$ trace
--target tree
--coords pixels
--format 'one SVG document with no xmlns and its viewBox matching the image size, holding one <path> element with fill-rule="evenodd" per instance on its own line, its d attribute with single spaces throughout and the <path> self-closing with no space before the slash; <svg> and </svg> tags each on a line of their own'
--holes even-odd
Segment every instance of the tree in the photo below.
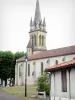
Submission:
<svg viewBox="0 0 75 100">
<path fill-rule="evenodd" d="M 49 83 L 48 77 L 47 73 L 45 73 L 41 75 L 37 80 L 37 89 L 40 93 L 41 92 L 45 91 L 47 96 L 48 95 L 49 95 L 50 86 Z"/>
<path fill-rule="evenodd" d="M 13 79 L 11 78 L 15 79 L 15 69 L 16 59 L 20 58 L 20 57 L 24 56 L 24 52 L 17 52 L 14 54 L 10 51 L 0 51 L 0 76 L 1 80 L 5 80 L 5 87 L 7 84 L 7 80 L 8 78 Z"/>
<path fill-rule="evenodd" d="M 4 51 L 6 52 L 0 51 L 0 78 L 3 80 L 5 80 L 5 86 L 7 83 L 7 78 L 10 78 L 11 74 L 10 76 L 11 72 L 11 68 L 14 66 L 12 65 L 13 61 L 14 57 L 13 59 L 13 53 L 10 51 Z"/>
<path fill-rule="evenodd" d="M 16 52 L 14 55 L 15 59 L 19 59 L 19 58 L 24 56 L 26 53 L 22 52 Z"/>
</svg>

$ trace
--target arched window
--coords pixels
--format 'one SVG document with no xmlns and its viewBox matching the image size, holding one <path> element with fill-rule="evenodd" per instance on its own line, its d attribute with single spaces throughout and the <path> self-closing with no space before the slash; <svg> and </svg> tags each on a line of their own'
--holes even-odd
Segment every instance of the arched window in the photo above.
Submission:
<svg viewBox="0 0 75 100">
<path fill-rule="evenodd" d="M 31 36 L 32 42 L 32 51 L 33 53 L 34 41 L 34 36 L 33 35 Z"/>
<path fill-rule="evenodd" d="M 19 66 L 19 76 L 21 76 L 21 66 Z"/>
<path fill-rule="evenodd" d="M 22 62 L 19 66 L 19 75 L 21 78 L 22 74 L 22 68 L 23 64 Z"/>
<path fill-rule="evenodd" d="M 19 76 L 23 75 L 22 74 L 21 69 L 22 71 L 22 66 L 20 64 L 19 69 Z"/>
<path fill-rule="evenodd" d="M 39 37 L 39 44 L 41 47 L 41 34 Z"/>
<path fill-rule="evenodd" d="M 41 75 L 42 75 L 44 70 L 43 67 L 43 62 L 41 62 Z"/>
<path fill-rule="evenodd" d="M 42 46 L 44 46 L 44 36 L 42 36 Z"/>
<path fill-rule="evenodd" d="M 37 63 L 33 62 L 33 69 L 32 76 L 34 76 L 35 78 L 36 74 L 36 64 Z"/>
<path fill-rule="evenodd" d="M 35 45 L 36 47 L 36 35 L 34 35 L 34 39 Z"/>
<path fill-rule="evenodd" d="M 30 76 L 30 64 L 28 64 L 28 76 Z"/>
</svg>

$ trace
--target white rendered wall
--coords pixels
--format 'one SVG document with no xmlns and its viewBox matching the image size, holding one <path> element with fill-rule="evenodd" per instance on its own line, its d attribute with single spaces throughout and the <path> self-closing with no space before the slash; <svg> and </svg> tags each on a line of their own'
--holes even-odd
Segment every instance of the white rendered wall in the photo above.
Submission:
<svg viewBox="0 0 75 100">
<path fill-rule="evenodd" d="M 65 61 L 69 61 L 73 59 L 74 57 L 75 59 L 75 54 L 71 54 L 73 55 L 67 55 L 63 56 L 53 57 L 41 59 L 29 61 L 26 63 L 30 64 L 30 76 L 27 77 L 27 81 L 28 85 L 30 85 L 34 84 L 34 77 L 32 75 L 33 69 L 34 71 L 34 67 L 33 63 L 35 62 L 35 66 L 36 76 L 36 80 L 41 74 L 41 62 L 43 62 L 44 71 L 46 67 L 47 68 L 50 66 L 55 65 L 55 61 L 58 60 L 58 63 L 62 63 L 63 61 L 62 60 L 65 56 Z M 18 62 L 18 64 L 16 64 L 15 69 L 15 85 L 24 85 L 25 83 L 25 70 L 26 64 L 24 62 Z M 22 71 L 22 77 L 19 77 L 19 65 L 21 65 L 21 63 L 24 63 L 22 66 L 23 70 Z M 49 63 L 47 63 L 47 60 L 49 60 Z"/>
<path fill-rule="evenodd" d="M 75 100 L 75 78 L 74 80 L 75 76 L 75 68 L 73 68 L 70 73 L 70 79 L 71 77 L 70 82 L 71 86 L 70 84 L 71 88 L 71 91 L 70 91 L 69 86 L 69 73 L 67 69 L 67 92 L 62 92 L 62 88 L 61 77 L 61 71 L 56 71 L 55 74 L 55 82 L 54 79 L 54 73 L 52 73 L 51 78 L 51 100 L 55 100 L 53 99 L 58 100 L 69 100 L 69 91 L 71 92 L 71 99 L 74 99 Z M 55 85 L 54 86 L 54 84 L 55 84 Z"/>
<path fill-rule="evenodd" d="M 71 95 L 72 99 L 75 99 L 75 68 L 73 69 L 71 69 L 71 77 L 70 75 L 71 81 Z"/>
</svg>

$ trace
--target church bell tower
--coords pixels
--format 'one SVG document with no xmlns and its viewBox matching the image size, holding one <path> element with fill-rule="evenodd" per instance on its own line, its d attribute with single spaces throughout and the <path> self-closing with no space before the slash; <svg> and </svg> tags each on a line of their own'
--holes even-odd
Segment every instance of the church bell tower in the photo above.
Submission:
<svg viewBox="0 0 75 100">
<path fill-rule="evenodd" d="M 37 53 L 41 51 L 45 51 L 46 49 L 46 32 L 47 34 L 46 30 L 46 26 L 45 17 L 42 21 L 41 16 L 39 4 L 39 0 L 37 0 L 36 4 L 35 15 L 33 21 L 31 17 L 30 24 L 30 29 L 29 34 L 30 38 L 27 46 L 27 52 L 29 57 L 31 54 Z"/>
</svg>

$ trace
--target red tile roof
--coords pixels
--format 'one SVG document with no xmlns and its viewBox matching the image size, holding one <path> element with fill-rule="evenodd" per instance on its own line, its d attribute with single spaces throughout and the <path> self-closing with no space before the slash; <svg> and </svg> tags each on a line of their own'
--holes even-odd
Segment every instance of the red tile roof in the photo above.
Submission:
<svg viewBox="0 0 75 100">
<path fill-rule="evenodd" d="M 46 68 L 46 71 L 50 71 L 63 68 L 70 67 L 72 66 L 70 65 L 75 65 L 75 59 L 73 59 L 73 60 L 65 62 L 58 64 L 57 64 L 53 66 L 49 66 L 49 68 Z"/>
<path fill-rule="evenodd" d="M 74 53 L 75 55 L 75 45 L 73 46 L 66 47 L 55 49 L 50 50 L 39 52 L 41 53 L 35 54 L 29 57 L 29 60 L 34 60 L 43 58 L 52 57 L 65 55 L 72 54 Z"/>
<path fill-rule="evenodd" d="M 66 55 L 75 54 L 75 44 L 74 46 L 70 46 L 56 49 L 49 50 L 45 51 L 41 51 L 40 53 L 34 54 L 28 57 L 28 60 L 33 60 L 46 58 L 51 57 L 59 56 Z M 23 57 L 19 59 L 18 58 L 17 62 L 22 61 L 24 61 L 24 57 Z"/>
</svg>

